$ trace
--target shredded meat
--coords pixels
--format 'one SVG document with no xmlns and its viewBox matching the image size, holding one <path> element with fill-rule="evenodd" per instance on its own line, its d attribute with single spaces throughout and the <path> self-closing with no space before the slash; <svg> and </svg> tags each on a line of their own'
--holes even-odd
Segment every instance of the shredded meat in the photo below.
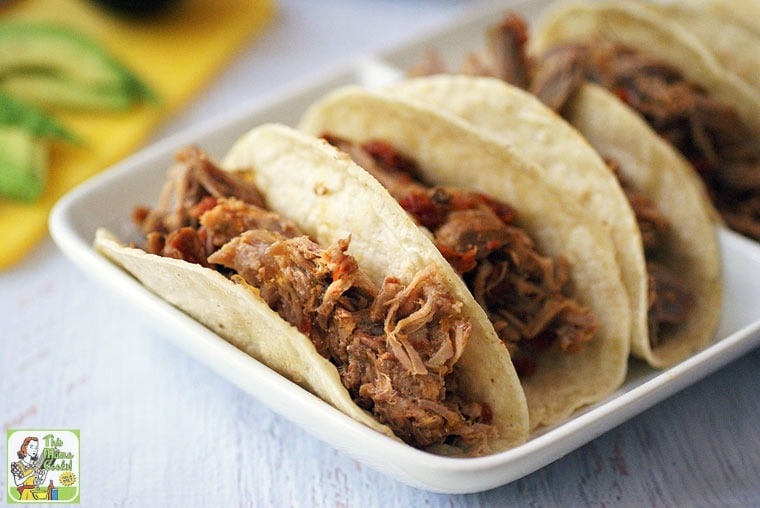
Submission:
<svg viewBox="0 0 760 508">
<path fill-rule="evenodd" d="M 499 77 L 534 94 L 548 106 L 560 113 L 577 89 L 587 80 L 604 86 L 645 117 L 658 132 L 686 155 L 706 180 L 718 207 L 730 226 L 760 241 L 760 143 L 750 134 L 732 106 L 709 97 L 669 65 L 632 50 L 600 40 L 587 44 L 568 44 L 551 48 L 535 60 L 526 54 L 527 28 L 515 13 L 509 13 L 486 34 L 488 51 L 483 55 L 471 54 L 460 67 L 462 73 Z M 664 242 L 672 226 L 653 202 L 622 179 L 615 161 L 607 160 L 617 177 L 635 214 L 641 233 L 647 261 L 649 285 L 649 319 L 650 341 L 653 347 L 663 342 L 666 330 L 686 321 L 694 301 L 689 285 L 661 260 Z M 522 69 L 518 77 L 499 69 Z M 434 73 L 447 72 L 440 63 Z M 505 44 L 498 41 L 520 41 L 519 44 Z M 663 306 L 679 312 L 663 312 Z"/>
<path fill-rule="evenodd" d="M 585 81 L 584 70 L 584 54 L 580 49 L 572 48 L 565 51 L 550 50 L 542 56 L 541 64 L 533 67 L 533 73 L 529 86 L 523 87 L 539 98 L 542 102 L 555 111 L 561 111 L 572 95 L 581 85 Z"/>
<path fill-rule="evenodd" d="M 729 102 L 712 97 L 702 88 L 686 79 L 681 72 L 669 64 L 627 47 L 602 40 L 595 40 L 585 44 L 565 44 L 551 48 L 537 59 L 532 59 L 525 53 L 526 25 L 515 20 L 517 14 L 509 13 L 487 33 L 487 54 L 473 53 L 466 58 L 459 69 L 460 73 L 499 77 L 532 92 L 551 108 L 560 112 L 578 87 L 587 80 L 603 86 L 644 117 L 651 127 L 685 156 L 703 179 L 716 207 L 729 227 L 760 242 L 760 140 Z M 430 50 L 424 64 L 414 68 L 413 75 L 437 74 L 449 72 L 441 57 Z"/>
<path fill-rule="evenodd" d="M 536 356 L 540 351 L 552 348 L 571 353 L 581 350 L 595 335 L 599 326 L 592 311 L 563 294 L 569 278 L 569 265 L 563 257 L 554 259 L 541 255 L 529 235 L 513 223 L 517 215 L 513 207 L 478 193 L 455 188 L 427 187 L 415 179 L 416 165 L 385 142 L 373 141 L 358 145 L 328 134 L 324 137 L 350 154 L 381 182 L 419 224 L 430 230 L 441 253 L 462 276 L 476 299 L 486 310 L 497 332 L 509 349 L 520 376 L 528 376 L 535 371 Z"/>
<path fill-rule="evenodd" d="M 200 215 L 199 221 L 206 233 L 208 250 L 210 253 L 246 231 L 254 229 L 259 230 L 265 230 L 277 233 L 289 238 L 303 234 L 296 225 L 277 214 L 264 209 L 259 206 L 248 204 L 237 199 L 229 199 L 221 198 L 217 204 Z"/>
<path fill-rule="evenodd" d="M 686 320 L 693 305 L 693 295 L 683 278 L 679 277 L 668 267 L 660 263 L 652 261 L 647 263 L 647 269 L 649 276 L 649 319 L 648 323 L 652 348 L 661 344 L 666 334 L 664 332 L 666 328 L 682 324 Z"/>
<path fill-rule="evenodd" d="M 504 17 L 499 25 L 491 28 L 488 32 L 487 39 L 493 59 L 493 75 L 498 78 L 511 83 L 521 88 L 527 88 L 531 81 L 531 73 L 530 62 L 525 48 L 528 38 L 527 25 L 523 18 L 513 13 L 509 13 Z"/>
<path fill-rule="evenodd" d="M 669 64 L 627 47 L 600 40 L 588 43 L 557 46 L 546 53 L 534 64 L 532 84 L 529 88 L 558 112 L 584 78 L 606 88 L 641 115 L 649 125 L 686 157 L 705 182 L 714 203 L 729 227 L 760 242 L 760 139 L 742 119 L 735 107 L 728 102 L 714 97 Z M 522 81 L 511 81 L 519 87 Z M 520 63 L 522 57 L 515 57 L 516 62 Z M 509 30 L 509 25 L 503 24 L 504 30 Z M 522 37 L 522 31 L 512 31 Z"/>
<path fill-rule="evenodd" d="M 347 253 L 350 238 L 324 248 L 302 233 L 296 225 L 263 207 L 260 191 L 248 184 L 247 175 L 223 174 L 197 148 L 182 154 L 183 165 L 173 167 L 158 209 L 137 209 L 134 217 L 145 230 L 147 247 L 151 252 L 209 266 L 256 287 L 263 300 L 284 319 L 310 338 L 319 353 L 335 365 L 342 381 L 356 403 L 390 427 L 399 438 L 420 449 L 442 444 L 459 446 L 474 456 L 486 450 L 488 440 L 497 435 L 489 405 L 459 398 L 454 367 L 464 351 L 471 335 L 471 323 L 462 313 L 462 305 L 446 291 L 433 267 L 421 271 L 406 285 L 389 276 L 379 289 L 359 268 L 356 259 Z M 175 205 L 171 210 L 168 204 L 173 197 Z"/>
<path fill-rule="evenodd" d="M 652 200 L 642 193 L 636 190 L 632 184 L 621 174 L 618 162 L 606 157 L 605 162 L 616 177 L 634 213 L 642 238 L 644 248 L 649 257 L 654 257 L 663 246 L 665 239 L 670 232 L 672 227 L 670 222 Z"/>
<path fill-rule="evenodd" d="M 204 241 L 198 231 L 190 227 L 183 227 L 171 232 L 163 241 L 161 250 L 159 252 L 162 256 L 180 259 L 190 262 L 208 266 L 207 255 L 204 246 Z"/>
<path fill-rule="evenodd" d="M 668 65 L 628 48 L 602 41 L 591 44 L 556 47 L 547 60 L 568 58 L 583 61 L 583 77 L 599 84 L 612 92 L 642 116 L 656 132 L 668 141 L 689 160 L 705 182 L 717 207 L 730 227 L 759 241 L 760 209 L 756 206 L 760 193 L 760 142 L 729 103 L 712 97 L 705 91 L 685 78 L 680 72 Z M 549 71 L 546 80 L 553 79 Z M 543 60 L 538 68 L 543 68 Z"/>
<path fill-rule="evenodd" d="M 616 161 L 607 160 L 608 165 L 615 173 L 634 212 L 641 235 L 645 253 L 648 282 L 648 326 L 650 346 L 655 347 L 663 343 L 670 329 L 686 322 L 694 306 L 694 296 L 687 281 L 675 272 L 672 266 L 657 259 L 662 257 L 667 237 L 672 226 L 653 201 L 638 191 L 620 175 Z"/>
<path fill-rule="evenodd" d="M 355 259 L 345 253 L 350 243 L 347 239 L 325 250 L 304 236 L 289 238 L 271 231 L 251 230 L 233 239 L 210 257 L 209 261 L 230 268 L 259 289 L 262 298 L 287 321 L 311 338 L 320 354 L 336 364 L 344 384 L 359 405 L 372 412 L 401 438 L 422 447 L 470 436 L 477 428 L 481 446 L 492 431 L 487 426 L 469 421 L 447 395 L 446 379 L 464 350 L 470 334 L 470 322 L 461 317 L 461 306 L 435 280 L 433 269 L 421 271 L 407 287 L 390 277 L 379 290 L 359 270 Z"/>
<path fill-rule="evenodd" d="M 228 172 L 220 169 L 209 160 L 205 153 L 196 147 L 190 146 L 176 153 L 176 164 L 169 169 L 168 177 L 160 196 L 158 205 L 151 210 L 141 206 L 136 208 L 133 214 L 133 219 L 144 234 L 157 233 L 168 233 L 184 226 L 195 227 L 201 212 L 213 202 L 204 198 L 234 197 L 242 201 L 264 207 L 264 200 L 259 190 L 253 183 L 249 172 Z"/>
</svg>

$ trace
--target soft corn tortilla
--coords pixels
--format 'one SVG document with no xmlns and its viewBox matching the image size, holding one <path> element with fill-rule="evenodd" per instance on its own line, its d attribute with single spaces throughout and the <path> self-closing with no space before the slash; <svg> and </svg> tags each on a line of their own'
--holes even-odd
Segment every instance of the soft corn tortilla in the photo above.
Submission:
<svg viewBox="0 0 760 508">
<path fill-rule="evenodd" d="M 557 423 L 582 406 L 596 402 L 620 386 L 626 373 L 629 348 L 630 314 L 627 298 L 610 237 L 597 223 L 588 219 L 577 204 L 547 183 L 540 168 L 504 146 L 482 135 L 457 117 L 443 114 L 418 102 L 406 101 L 389 94 L 348 87 L 329 94 L 310 107 L 302 119 L 300 129 L 317 136 L 326 133 L 355 142 L 383 140 L 417 162 L 423 180 L 428 183 L 476 190 L 508 203 L 518 211 L 517 223 L 531 235 L 543 253 L 552 256 L 563 255 L 570 261 L 572 268 L 570 288 L 574 298 L 594 311 L 600 324 L 600 332 L 581 352 L 571 355 L 553 352 L 539 355 L 536 373 L 522 381 L 528 402 L 531 428 Z"/>
<path fill-rule="evenodd" d="M 324 142 L 279 125 L 265 125 L 252 130 L 235 144 L 224 160 L 225 168 L 253 169 L 255 182 L 264 195 L 270 209 L 295 222 L 318 243 L 327 244 L 351 236 L 349 253 L 357 259 L 361 268 L 374 282 L 379 283 L 387 276 L 395 276 L 403 283 L 409 283 L 417 272 L 431 265 L 436 266 L 450 292 L 463 303 L 463 314 L 472 321 L 472 333 L 469 343 L 455 369 L 461 391 L 467 399 L 485 402 L 490 406 L 499 436 L 489 447 L 494 452 L 518 445 L 527 439 L 528 416 L 525 398 L 515 371 L 504 366 L 510 363 L 509 354 L 494 332 L 485 314 L 439 252 L 419 231 L 403 210 L 378 183 L 357 166 L 346 156 Z M 310 340 L 268 307 L 254 288 L 233 282 L 217 272 L 197 265 L 146 253 L 142 250 L 123 246 L 105 231 L 100 231 L 95 241 L 98 250 L 133 275 L 149 289 L 190 315 L 242 350 L 320 397 L 354 419 L 387 435 L 392 435 L 390 430 L 355 404 L 342 384 L 336 368 L 318 353 Z M 458 450 L 437 450 L 456 455 Z"/>
<path fill-rule="evenodd" d="M 594 38 L 601 38 L 633 48 L 660 59 L 680 70 L 689 80 L 700 85 L 714 96 L 735 106 L 740 116 L 756 133 L 760 133 L 760 93 L 730 70 L 710 51 L 709 47 L 678 24 L 668 20 L 661 14 L 639 2 L 617 1 L 613 2 L 561 2 L 545 11 L 536 24 L 536 28 L 529 44 L 531 53 L 540 54 L 557 44 L 588 41 Z"/>
<path fill-rule="evenodd" d="M 717 58 L 723 66 L 750 85 L 756 93 L 760 93 L 760 24 L 756 33 L 736 20 L 727 17 L 718 10 L 705 5 L 695 5 L 688 2 L 673 2 L 660 4 L 653 3 L 647 6 L 672 23 L 676 23 L 708 48 Z M 755 1 L 755 22 L 759 23 L 760 9 L 760 2 Z M 723 6 L 736 6 L 739 2 L 733 0 L 720 2 Z M 751 14 L 747 10 L 745 17 L 750 18 Z"/>
<path fill-rule="evenodd" d="M 620 163 L 619 169 L 628 182 L 654 202 L 672 226 L 662 258 L 678 275 L 689 282 L 694 298 L 694 303 L 686 323 L 668 331 L 659 346 L 651 349 L 648 333 L 632 342 L 632 351 L 655 367 L 669 366 L 685 358 L 709 344 L 718 325 L 722 300 L 722 281 L 717 233 L 713 220 L 716 214 L 705 194 L 703 187 L 688 163 L 672 147 L 653 132 L 646 122 L 613 96 L 598 86 L 587 84 L 573 98 L 566 109 L 567 118 L 600 153 Z"/>
<path fill-rule="evenodd" d="M 306 388 L 351 417 L 368 426 L 389 436 L 394 434 L 354 404 L 342 386 L 337 370 L 326 359 L 319 355 L 309 339 L 285 321 L 258 296 L 255 289 L 244 284 L 236 284 L 216 271 L 185 261 L 150 254 L 140 249 L 128 247 L 105 229 L 99 229 L 96 235 L 95 246 L 99 252 L 137 278 L 143 285 L 192 317 L 240 349 L 296 383 Z"/>
<path fill-rule="evenodd" d="M 738 25 L 751 32 L 760 35 L 760 3 L 756 0 L 669 0 L 666 4 L 682 4 L 687 7 L 705 11 L 708 14 L 717 16 L 722 19 L 727 21 L 734 25 Z"/>
<path fill-rule="evenodd" d="M 702 183 L 679 154 L 663 141 L 632 111 L 598 86 L 587 84 L 572 98 L 566 109 L 567 122 L 530 94 L 495 78 L 442 75 L 408 80 L 391 86 L 391 92 L 419 100 L 455 114 L 495 140 L 510 145 L 541 165 L 548 179 L 560 186 L 567 195 L 579 201 L 592 217 L 602 223 L 611 234 L 631 307 L 631 352 L 654 367 L 664 367 L 684 358 L 708 343 L 717 325 L 721 300 L 721 283 L 718 245 L 711 218 L 717 216 L 709 202 Z M 664 261 L 690 282 L 696 299 L 688 323 L 664 334 L 664 343 L 655 349 L 651 348 L 648 325 L 648 283 L 642 239 L 634 214 L 617 180 L 600 156 L 609 157 L 621 163 L 619 170 L 628 182 L 655 202 L 674 228 Z"/>
</svg>

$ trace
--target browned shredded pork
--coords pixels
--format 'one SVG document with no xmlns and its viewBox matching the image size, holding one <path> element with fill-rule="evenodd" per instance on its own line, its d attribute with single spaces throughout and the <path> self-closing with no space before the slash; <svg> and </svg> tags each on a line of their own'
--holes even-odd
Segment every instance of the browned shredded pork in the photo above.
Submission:
<svg viewBox="0 0 760 508">
<path fill-rule="evenodd" d="M 535 244 L 526 232 L 513 224 L 517 214 L 512 207 L 479 193 L 453 188 L 427 187 L 415 179 L 416 164 L 385 143 L 374 141 L 359 145 L 328 135 L 327 139 L 348 153 L 383 184 L 417 222 L 430 230 L 441 253 L 464 278 L 476 299 L 486 310 L 498 334 L 508 347 L 519 374 L 526 377 L 534 371 L 536 354 L 548 348 L 555 348 L 570 353 L 578 351 L 596 335 L 599 325 L 592 311 L 563 294 L 569 278 L 570 267 L 564 258 L 553 259 L 539 253 Z"/>
<path fill-rule="evenodd" d="M 525 22 L 516 13 L 509 13 L 486 34 L 488 52 L 484 54 L 471 54 L 462 65 L 460 72 L 473 75 L 493 76 L 530 91 L 549 107 L 561 113 L 565 105 L 584 81 L 593 81 L 607 88 L 645 117 L 657 131 L 686 155 L 703 177 L 727 223 L 736 230 L 760 240 L 760 144 L 741 121 L 733 107 L 710 97 L 696 86 L 687 82 L 672 66 L 632 50 L 600 40 L 584 44 L 569 44 L 551 48 L 536 60 L 529 58 L 526 49 L 528 36 Z M 649 279 L 649 319 L 650 341 L 653 347 L 662 342 L 666 328 L 684 323 L 694 302 L 689 284 L 659 259 L 664 238 L 672 227 L 654 203 L 621 179 L 621 185 L 636 216 L 642 235 L 647 263 Z M 426 64 L 415 68 L 414 75 L 445 73 L 447 68 L 440 57 L 432 53 L 427 56 Z M 619 178 L 615 161 L 608 161 Z M 663 312 L 663 307 L 679 310 L 675 312 Z"/>
<path fill-rule="evenodd" d="M 633 188 L 617 171 L 617 164 L 609 159 L 607 163 L 617 176 L 632 208 L 640 230 L 645 254 L 648 282 L 648 321 L 649 339 L 651 346 L 655 347 L 663 342 L 668 328 L 685 323 L 694 304 L 694 296 L 686 280 L 676 274 L 668 264 L 657 260 L 666 248 L 667 237 L 672 226 L 653 201 Z"/>
<path fill-rule="evenodd" d="M 532 62 L 524 52 L 524 43 L 509 51 L 490 51 L 489 56 L 479 58 L 483 75 L 493 75 L 500 69 L 529 67 L 529 86 L 525 86 L 525 77 L 505 74 L 503 80 L 530 90 L 551 107 L 559 112 L 582 81 L 588 80 L 603 86 L 640 114 L 650 126 L 687 158 L 705 182 L 713 201 L 729 227 L 760 242 L 760 139 L 745 122 L 730 102 L 712 96 L 705 90 L 685 77 L 682 72 L 665 62 L 628 47 L 602 40 L 596 40 L 583 44 L 567 44 L 554 47 Z M 524 26 L 514 21 L 514 14 L 508 14 L 504 20 L 490 31 L 488 37 L 490 49 L 498 40 L 522 40 L 526 38 Z"/>
<path fill-rule="evenodd" d="M 324 248 L 302 233 L 295 224 L 264 208 L 264 201 L 246 173 L 227 173 L 214 166 L 199 149 L 181 151 L 178 164 L 172 169 L 158 208 L 153 210 L 139 209 L 134 216 L 146 235 L 149 251 L 220 269 L 225 275 L 237 275 L 258 289 L 260 295 L 275 312 L 310 338 L 319 353 L 334 364 L 354 401 L 392 429 L 403 441 L 420 448 L 443 444 L 459 446 L 473 455 L 485 452 L 488 440 L 496 435 L 488 405 L 460 399 L 456 393 L 456 376 L 452 373 L 469 340 L 472 324 L 462 313 L 462 304 L 445 290 L 434 267 L 419 272 L 407 286 L 389 276 L 379 289 L 359 268 L 355 259 L 347 253 L 349 238 Z"/>
</svg>

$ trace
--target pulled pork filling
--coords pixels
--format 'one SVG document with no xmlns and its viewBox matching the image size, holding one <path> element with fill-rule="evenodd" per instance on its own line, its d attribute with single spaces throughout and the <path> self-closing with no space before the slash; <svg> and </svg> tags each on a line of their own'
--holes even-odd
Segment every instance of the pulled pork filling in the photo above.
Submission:
<svg viewBox="0 0 760 508">
<path fill-rule="evenodd" d="M 686 321 L 693 306 L 694 297 L 686 281 L 674 273 L 667 264 L 659 259 L 664 248 L 664 244 L 671 228 L 670 221 L 664 216 L 651 199 L 636 190 L 619 174 L 616 162 L 607 159 L 607 164 L 615 174 L 633 210 L 641 234 L 646 262 L 648 297 L 648 312 L 647 321 L 650 345 L 655 347 L 661 344 L 667 335 L 668 330 Z"/>
<path fill-rule="evenodd" d="M 551 70 L 569 67 L 578 68 L 575 73 L 606 88 L 641 115 L 653 129 L 687 158 L 704 181 L 714 203 L 729 227 L 760 242 L 760 142 L 732 105 L 712 97 L 698 86 L 688 81 L 679 71 L 668 65 L 628 48 L 600 41 L 594 44 L 557 47 L 543 56 L 538 65 L 537 79 L 547 84 L 558 77 Z M 563 103 L 562 96 L 552 99 L 561 108 Z M 540 98 L 547 88 L 536 87 Z"/>
<path fill-rule="evenodd" d="M 492 75 L 529 90 L 549 106 L 560 112 L 575 90 L 586 80 L 599 84 L 614 94 L 643 117 L 655 131 L 675 147 L 692 165 L 703 180 L 716 207 L 729 227 L 760 242 L 760 139 L 743 120 L 734 106 L 728 102 L 711 96 L 707 91 L 687 79 L 680 71 L 669 64 L 628 47 L 602 40 L 594 40 L 584 44 L 565 44 L 554 47 L 533 62 L 526 54 L 527 29 L 524 21 L 511 12 L 488 33 L 490 56 L 472 56 L 461 71 L 473 74 Z M 436 72 L 441 63 L 430 59 L 427 69 Z M 425 68 L 416 71 L 424 74 Z"/>
<path fill-rule="evenodd" d="M 251 182 L 250 173 L 221 171 L 199 149 L 191 148 L 179 153 L 156 209 L 136 208 L 133 218 L 146 236 L 147 251 L 211 267 L 253 286 L 272 309 L 312 340 L 319 354 L 335 365 L 343 383 L 356 403 L 392 429 L 396 436 L 413 446 L 423 448 L 441 444 L 455 445 L 474 455 L 484 452 L 488 440 L 496 435 L 489 405 L 462 400 L 458 395 L 453 368 L 466 347 L 471 331 L 470 321 L 462 315 L 461 302 L 456 301 L 438 281 L 434 268 L 422 269 L 407 286 L 389 276 L 379 288 L 361 272 L 355 259 L 347 253 L 349 238 L 325 248 L 310 240 L 296 225 L 265 209 L 262 195 Z"/>
<path fill-rule="evenodd" d="M 499 336 L 507 346 L 519 375 L 529 377 L 536 369 L 536 354 L 551 348 L 571 353 L 581 350 L 597 333 L 598 323 L 592 312 L 562 293 L 569 279 L 569 265 L 563 257 L 555 259 L 541 255 L 532 239 L 521 229 L 513 224 L 517 214 L 512 207 L 479 193 L 453 188 L 427 187 L 419 182 L 415 163 L 384 142 L 369 142 L 359 146 L 327 134 L 326 139 L 351 155 L 353 159 L 379 180 L 417 223 L 430 231 L 439 250 L 464 279 L 476 299 L 487 312 Z"/>
<path fill-rule="evenodd" d="M 509 13 L 487 32 L 487 54 L 469 54 L 458 71 L 465 74 L 495 77 L 531 92 L 550 108 L 561 113 L 573 93 L 587 80 L 601 84 L 643 115 L 655 129 L 689 158 L 703 177 L 718 207 L 729 225 L 738 231 L 760 240 L 760 171 L 760 143 L 751 135 L 731 106 L 708 97 L 703 91 L 688 83 L 672 67 L 631 50 L 602 41 L 584 45 L 579 44 L 559 46 L 550 50 L 538 60 L 531 59 L 525 51 L 529 35 L 524 19 L 514 13 Z M 652 348 L 662 343 L 669 330 L 685 322 L 693 305 L 693 296 L 688 284 L 660 259 L 666 238 L 671 226 L 655 204 L 621 179 L 615 161 L 606 161 L 617 177 L 635 214 L 643 239 L 647 263 L 649 340 Z M 430 52 L 420 65 L 411 69 L 409 75 L 429 75 L 449 72 L 439 55 Z M 736 182 L 732 191 L 729 186 L 724 179 Z"/>
</svg>

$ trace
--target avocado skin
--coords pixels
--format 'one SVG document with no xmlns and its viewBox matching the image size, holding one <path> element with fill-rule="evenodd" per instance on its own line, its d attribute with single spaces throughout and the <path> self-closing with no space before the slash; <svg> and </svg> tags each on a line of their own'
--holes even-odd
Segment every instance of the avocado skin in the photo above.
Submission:
<svg viewBox="0 0 760 508">
<path fill-rule="evenodd" d="M 142 100 L 157 101 L 156 96 L 136 75 L 109 54 L 100 46 L 80 33 L 65 26 L 38 23 L 0 22 L 0 88 L 23 100 L 45 108 L 83 110 L 124 110 Z"/>
</svg>

